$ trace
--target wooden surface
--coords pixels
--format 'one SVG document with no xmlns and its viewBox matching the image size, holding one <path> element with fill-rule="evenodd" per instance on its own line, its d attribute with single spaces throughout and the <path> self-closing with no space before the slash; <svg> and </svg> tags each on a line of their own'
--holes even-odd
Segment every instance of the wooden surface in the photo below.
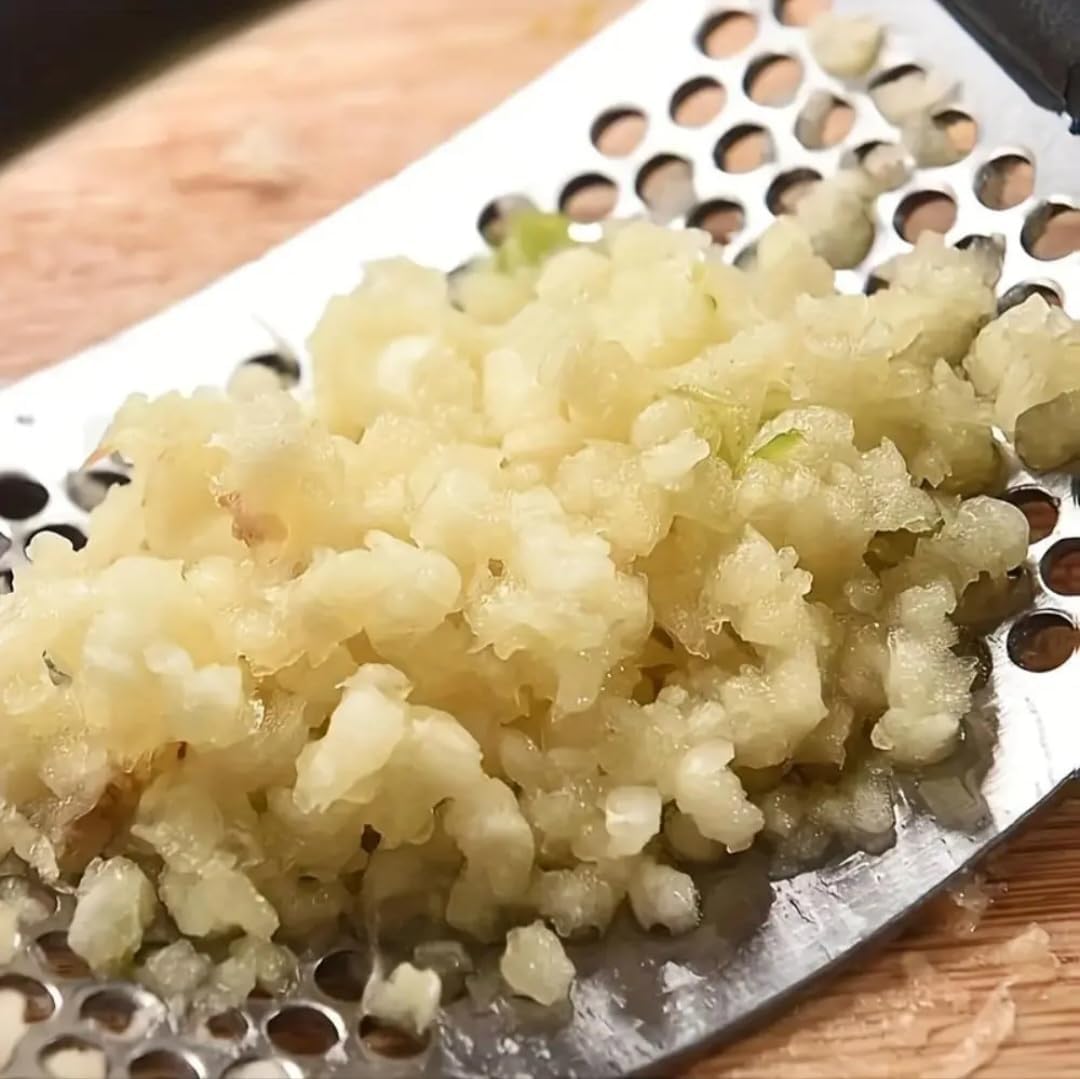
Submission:
<svg viewBox="0 0 1080 1079">
<path fill-rule="evenodd" d="M 629 4 L 627 0 L 307 0 L 168 72 L 65 131 L 0 172 L 0 379 L 56 361 L 185 295 L 292 234 L 393 173 L 534 77 Z"/>
<path fill-rule="evenodd" d="M 45 143 L 0 173 L 0 379 L 57 360 L 159 308 L 263 250 L 381 179 L 502 98 L 626 6 L 623 0 L 310 0 L 183 64 Z M 984 1057 L 979 1076 L 1069 1076 L 1080 1074 L 1080 908 L 1080 798 L 1048 812 L 989 867 L 987 892 L 994 899 L 981 921 L 943 898 L 890 947 L 860 961 L 857 969 L 818 988 L 811 999 L 764 1031 L 692 1067 L 696 1079 L 742 1076 L 786 1079 L 962 1076 Z M 1036 935 L 1006 946 L 1033 921 L 1050 935 L 1044 947 Z"/>
</svg>

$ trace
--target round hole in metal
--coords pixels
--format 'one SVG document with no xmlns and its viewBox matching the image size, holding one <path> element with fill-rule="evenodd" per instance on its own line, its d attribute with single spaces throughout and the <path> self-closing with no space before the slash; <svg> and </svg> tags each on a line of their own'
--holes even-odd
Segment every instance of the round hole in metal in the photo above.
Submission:
<svg viewBox="0 0 1080 1079">
<path fill-rule="evenodd" d="M 799 113 L 795 127 L 796 137 L 805 148 L 814 150 L 827 148 L 838 145 L 849 135 L 855 123 L 856 111 L 849 103 L 827 91 L 816 90 L 810 96 Z"/>
<path fill-rule="evenodd" d="M 1004 153 L 986 162 L 977 170 L 974 182 L 974 192 L 982 204 L 993 210 L 1003 210 L 1012 208 L 1030 197 L 1034 189 L 1035 169 L 1030 160 L 1018 153 Z"/>
<path fill-rule="evenodd" d="M 490 201 L 481 211 L 477 220 L 477 228 L 484 240 L 491 246 L 497 246 L 505 239 L 507 219 L 515 213 L 535 207 L 531 200 L 524 196 L 511 194 L 498 197 Z"/>
<path fill-rule="evenodd" d="M 757 255 L 757 242 L 752 242 L 736 254 L 733 260 L 733 264 L 740 269 L 749 270 L 753 268 L 756 263 Z"/>
<path fill-rule="evenodd" d="M 356 950 L 339 950 L 326 956 L 315 966 L 314 979 L 317 987 L 328 996 L 336 1000 L 349 1002 L 358 1001 L 362 998 L 370 971 L 370 964 L 366 954 Z"/>
<path fill-rule="evenodd" d="M 1021 304 L 1034 295 L 1040 295 L 1047 304 L 1059 307 L 1063 306 L 1063 299 L 1061 291 L 1054 283 L 1044 282 L 1022 282 L 1008 289 L 1000 298 L 998 304 L 998 314 L 1002 314 L 1006 311 Z"/>
<path fill-rule="evenodd" d="M 28 1023 L 37 1023 L 49 1019 L 54 1013 L 58 1005 L 58 997 L 56 993 L 38 980 L 20 974 L 10 973 L 0 976 L 0 989 L 12 990 L 22 995 L 25 1001 L 24 1020 Z"/>
<path fill-rule="evenodd" d="M 970 114 L 958 109 L 950 108 L 934 114 L 934 125 L 944 132 L 949 143 L 961 159 L 971 153 L 978 140 L 978 124 Z"/>
<path fill-rule="evenodd" d="M 714 243 L 723 246 L 728 244 L 745 227 L 745 211 L 740 204 L 732 200 L 714 199 L 700 204 L 692 210 L 687 219 L 687 226 L 704 230 L 710 235 Z"/>
<path fill-rule="evenodd" d="M 909 150 L 897 144 L 872 140 L 861 144 L 844 154 L 841 163 L 843 167 L 861 166 L 884 192 L 896 190 L 908 182 L 912 174 L 914 166 Z"/>
<path fill-rule="evenodd" d="M 742 124 L 731 129 L 721 137 L 714 150 L 714 160 L 721 169 L 730 173 L 744 173 L 749 172 L 772 160 L 775 152 L 772 138 L 767 130 L 755 124 Z"/>
<path fill-rule="evenodd" d="M 166 1049 L 159 1048 L 150 1050 L 134 1058 L 128 1065 L 128 1074 L 131 1079 L 201 1079 L 200 1071 L 191 1059 L 181 1053 Z"/>
<path fill-rule="evenodd" d="M 79 1017 L 112 1034 L 122 1034 L 128 1030 L 139 1008 L 137 1000 L 125 989 L 117 988 L 108 988 L 92 992 L 82 1003 L 79 1010 Z"/>
<path fill-rule="evenodd" d="M 1030 543 L 1039 542 L 1051 534 L 1056 526 L 1059 514 L 1059 505 L 1057 500 L 1046 491 L 1035 487 L 1015 488 L 1003 496 L 1005 500 L 1011 503 L 1023 512 L 1028 522 Z"/>
<path fill-rule="evenodd" d="M 279 1049 L 294 1055 L 321 1056 L 337 1045 L 341 1037 L 338 1027 L 324 1011 L 311 1005 L 295 1004 L 283 1008 L 270 1018 L 266 1027 L 267 1035 L 272 1043 Z"/>
<path fill-rule="evenodd" d="M 294 387 L 299 383 L 301 375 L 301 369 L 299 361 L 294 357 L 279 351 L 270 351 L 255 355 L 244 361 L 244 366 L 253 365 L 262 367 L 274 373 L 278 378 L 283 387 L 288 388 Z"/>
<path fill-rule="evenodd" d="M 700 76 L 683 83 L 673 94 L 669 108 L 671 117 L 676 123 L 686 127 L 700 127 L 712 121 L 722 110 L 726 102 L 726 91 L 720 82 L 708 76 Z"/>
<path fill-rule="evenodd" d="M 965 250 L 974 249 L 977 251 L 992 245 L 997 246 L 993 237 L 982 234 L 968 234 L 957 241 L 955 246 L 960 250 Z"/>
<path fill-rule="evenodd" d="M 635 191 L 652 213 L 666 220 L 686 212 L 695 202 L 693 179 L 693 166 L 684 158 L 671 154 L 658 154 L 645 163 L 638 172 L 635 183 Z"/>
<path fill-rule="evenodd" d="M 74 525 L 63 523 L 44 525 L 33 531 L 24 542 L 24 548 L 28 553 L 32 541 L 38 536 L 44 533 L 50 533 L 60 536 L 68 541 L 75 551 L 81 550 L 87 544 L 87 536 L 80 528 Z"/>
<path fill-rule="evenodd" d="M 1048 672 L 1061 666 L 1071 657 L 1077 646 L 1078 636 L 1076 628 L 1067 616 L 1053 611 L 1038 611 L 1022 617 L 1011 627 L 1007 641 L 1007 650 L 1010 660 L 1019 667 L 1029 672 Z"/>
<path fill-rule="evenodd" d="M 1021 232 L 1021 244 L 1029 254 L 1042 261 L 1054 261 L 1080 251 L 1080 210 L 1066 204 L 1053 202 L 1043 202 L 1029 214 Z"/>
<path fill-rule="evenodd" d="M 464 310 L 466 305 L 464 286 L 468 274 L 484 263 L 479 257 L 466 260 L 447 272 L 447 279 L 450 303 L 458 310 Z"/>
<path fill-rule="evenodd" d="M 831 0 L 775 0 L 773 7 L 774 14 L 781 23 L 791 26 L 807 26 L 820 15 L 830 10 L 832 5 Z"/>
<path fill-rule="evenodd" d="M 420 1035 L 389 1025 L 371 1016 L 364 1016 L 359 1025 L 358 1032 L 361 1042 L 370 1053 L 377 1057 L 396 1059 L 405 1059 L 415 1057 L 423 1053 L 430 1043 L 430 1034 L 426 1032 Z"/>
<path fill-rule="evenodd" d="M 957 206 L 955 200 L 949 195 L 940 191 L 919 191 L 908 195 L 901 202 L 894 217 L 894 226 L 898 234 L 910 243 L 914 244 L 922 233 L 929 231 L 944 235 L 952 228 L 957 219 Z"/>
<path fill-rule="evenodd" d="M 867 88 L 872 91 L 884 86 L 890 85 L 904 78 L 915 76 L 926 76 L 926 70 L 917 63 L 902 63 L 883 70 L 872 77 Z"/>
<path fill-rule="evenodd" d="M 892 147 L 896 145 L 879 140 L 868 140 L 852 148 L 846 152 L 842 160 L 842 164 L 848 166 L 861 163 L 875 150 L 884 147 Z"/>
<path fill-rule="evenodd" d="M 103 502 L 110 489 L 115 486 L 124 486 L 130 483 L 130 477 L 122 473 L 104 469 L 92 469 L 69 473 L 65 481 L 65 489 L 68 496 L 74 504 L 85 512 L 90 512 Z"/>
<path fill-rule="evenodd" d="M 206 1029 L 214 1038 L 225 1041 L 239 1041 L 245 1038 L 251 1029 L 250 1023 L 244 1014 L 238 1009 L 234 1008 L 207 1018 L 205 1025 Z"/>
<path fill-rule="evenodd" d="M 798 203 L 822 177 L 817 171 L 809 168 L 796 168 L 778 175 L 770 185 L 766 193 L 766 203 L 770 211 L 777 216 L 794 212 Z"/>
<path fill-rule="evenodd" d="M 864 295 L 868 296 L 872 296 L 878 292 L 888 288 L 890 283 L 886 278 L 875 272 L 872 272 L 867 275 L 863 290 Z"/>
<path fill-rule="evenodd" d="M 995 286 L 1000 278 L 1003 266 L 1006 247 L 1006 242 L 1003 236 L 990 236 L 983 234 L 970 234 L 963 237 L 956 243 L 956 247 L 961 250 L 971 250 L 979 255 L 984 271 L 988 274 L 988 278 Z"/>
<path fill-rule="evenodd" d="M 699 28 L 695 39 L 699 49 L 706 55 L 713 58 L 723 58 L 735 55 L 747 47 L 757 35 L 757 19 L 751 14 L 744 11 L 725 11 L 710 15 Z"/>
<path fill-rule="evenodd" d="M 104 1077 L 107 1072 L 107 1062 L 103 1050 L 92 1042 L 76 1036 L 66 1035 L 58 1038 L 49 1043 L 40 1050 L 38 1056 L 39 1063 L 46 1074 L 62 1079 L 77 1075 L 92 1079 L 97 1075 Z"/>
<path fill-rule="evenodd" d="M 615 207 L 618 197 L 617 185 L 609 178 L 598 173 L 588 173 L 576 177 L 565 185 L 559 199 L 559 209 L 573 221 L 581 223 L 591 223 L 600 221 L 609 216 Z"/>
<path fill-rule="evenodd" d="M 924 68 L 914 63 L 905 63 L 884 70 L 871 79 L 868 87 L 871 99 L 884 118 L 892 123 L 899 123 L 904 119 L 910 106 L 909 101 L 912 96 L 920 94 L 928 77 Z"/>
<path fill-rule="evenodd" d="M 794 98 L 803 79 L 803 66 L 796 57 L 780 54 L 768 54 L 759 57 L 751 62 L 744 77 L 743 88 L 748 97 L 757 104 L 773 107 L 779 107 L 789 104 Z"/>
<path fill-rule="evenodd" d="M 624 157 L 634 152 L 641 143 L 647 131 L 648 123 L 646 115 L 639 109 L 627 105 L 606 110 L 593 123 L 590 130 L 590 137 L 593 144 L 601 153 L 611 157 Z"/>
<path fill-rule="evenodd" d="M 47 969 L 58 977 L 71 979 L 91 977 L 91 971 L 86 962 L 72 950 L 68 942 L 66 931 L 54 930 L 43 934 L 36 939 L 35 947 Z"/>
<path fill-rule="evenodd" d="M 1044 555 L 1041 561 L 1040 570 L 1042 578 L 1049 588 L 1057 594 L 1072 596 L 1080 595 L 1080 538 L 1068 538 L 1057 541 Z"/>
<path fill-rule="evenodd" d="M 49 502 L 49 494 L 45 487 L 27 475 L 15 472 L 2 472 L 0 476 L 0 517 L 9 520 L 25 520 L 33 517 L 42 511 Z"/>
</svg>

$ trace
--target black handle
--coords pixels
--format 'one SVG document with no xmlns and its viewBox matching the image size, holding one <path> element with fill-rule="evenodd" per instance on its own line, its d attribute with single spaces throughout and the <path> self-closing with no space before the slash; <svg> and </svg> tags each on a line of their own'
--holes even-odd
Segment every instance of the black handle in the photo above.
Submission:
<svg viewBox="0 0 1080 1079">
<path fill-rule="evenodd" d="M 944 4 L 983 44 L 1016 81 L 1020 83 L 1036 102 L 1055 111 L 1064 111 L 1072 117 L 1074 132 L 1080 133 L 1080 0 L 941 0 Z"/>
<path fill-rule="evenodd" d="M 262 12 L 283 0 L 0 0 L 0 159 L 17 150 L 50 127 L 90 104 L 205 36 L 223 32 L 232 25 Z"/>
</svg>

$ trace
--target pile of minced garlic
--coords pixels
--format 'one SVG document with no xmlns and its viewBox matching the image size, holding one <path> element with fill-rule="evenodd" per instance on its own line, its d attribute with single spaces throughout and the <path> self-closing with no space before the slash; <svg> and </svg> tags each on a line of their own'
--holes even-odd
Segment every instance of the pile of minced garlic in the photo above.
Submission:
<svg viewBox="0 0 1080 1079">
<path fill-rule="evenodd" d="M 948 755 L 969 704 L 974 665 L 959 655 L 951 613 L 976 579 L 999 581 L 1026 556 L 1027 523 L 1015 507 L 985 495 L 1000 479 L 992 424 L 1012 432 L 1019 414 L 1080 386 L 1080 328 L 1036 296 L 996 320 L 992 276 L 980 254 L 949 249 L 932 236 L 890 267 L 890 287 L 871 296 L 835 294 L 832 272 L 794 221 L 780 220 L 760 241 L 753 266 L 740 270 L 711 256 L 706 235 L 631 222 L 611 226 L 602 241 L 534 258 L 518 234 L 516 252 L 453 280 L 402 260 L 373 265 L 357 292 L 332 301 L 311 340 L 315 393 L 302 402 L 250 371 L 229 390 L 127 401 L 101 446 L 133 463 L 132 484 L 109 491 L 81 552 L 44 533 L 0 606 L 0 718 L 3 734 L 1 839 L 48 881 L 78 882 L 70 944 L 99 972 L 134 974 L 169 1002 L 220 1010 L 260 986 L 287 988 L 295 962 L 283 946 L 343 917 L 384 929 L 420 915 L 462 939 L 507 942 L 500 970 L 511 989 L 549 1003 L 565 997 L 574 972 L 559 939 L 604 929 L 625 900 L 641 925 L 683 932 L 698 922 L 698 893 L 687 869 L 764 841 L 812 843 L 822 830 L 880 834 L 891 822 L 885 766 L 916 766 Z M 371 1008 L 420 1029 L 435 1013 L 439 987 L 415 963 L 369 989 Z M 18 921 L 0 916 L 11 950 Z"/>
</svg>

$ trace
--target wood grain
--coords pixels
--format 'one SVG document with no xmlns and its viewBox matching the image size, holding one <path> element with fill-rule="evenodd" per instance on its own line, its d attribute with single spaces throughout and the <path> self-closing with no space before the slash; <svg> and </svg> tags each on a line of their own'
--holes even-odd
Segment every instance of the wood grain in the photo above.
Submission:
<svg viewBox="0 0 1080 1079">
<path fill-rule="evenodd" d="M 458 0 L 306 0 L 161 76 L 63 132 L 0 173 L 0 377 L 17 375 L 65 356 L 174 301 L 263 251 L 387 177 L 528 81 L 626 7 L 630 0 Z"/>
<path fill-rule="evenodd" d="M 0 377 L 16 375 L 60 358 L 175 300 L 290 234 L 396 170 L 506 95 L 626 6 L 630 0 L 426 0 L 309 0 L 160 76 L 38 147 L 0 174 Z M 690 1068 L 694 1078 L 869 1079 L 964 1075 L 983 1032 L 975 1017 L 1008 1018 L 1008 1000 L 1015 1009 L 1015 1025 L 977 1073 L 986 1077 L 1072 1076 L 1080 1072 L 1080 1041 L 1074 1033 L 1080 1014 L 1080 797 L 1049 812 L 994 862 L 989 875 L 993 904 L 973 931 L 949 898 L 936 903 L 901 939 L 826 986 L 769 1028 Z M 1055 959 L 1009 960 L 1001 948 L 1034 921 L 1046 930 Z"/>
</svg>

